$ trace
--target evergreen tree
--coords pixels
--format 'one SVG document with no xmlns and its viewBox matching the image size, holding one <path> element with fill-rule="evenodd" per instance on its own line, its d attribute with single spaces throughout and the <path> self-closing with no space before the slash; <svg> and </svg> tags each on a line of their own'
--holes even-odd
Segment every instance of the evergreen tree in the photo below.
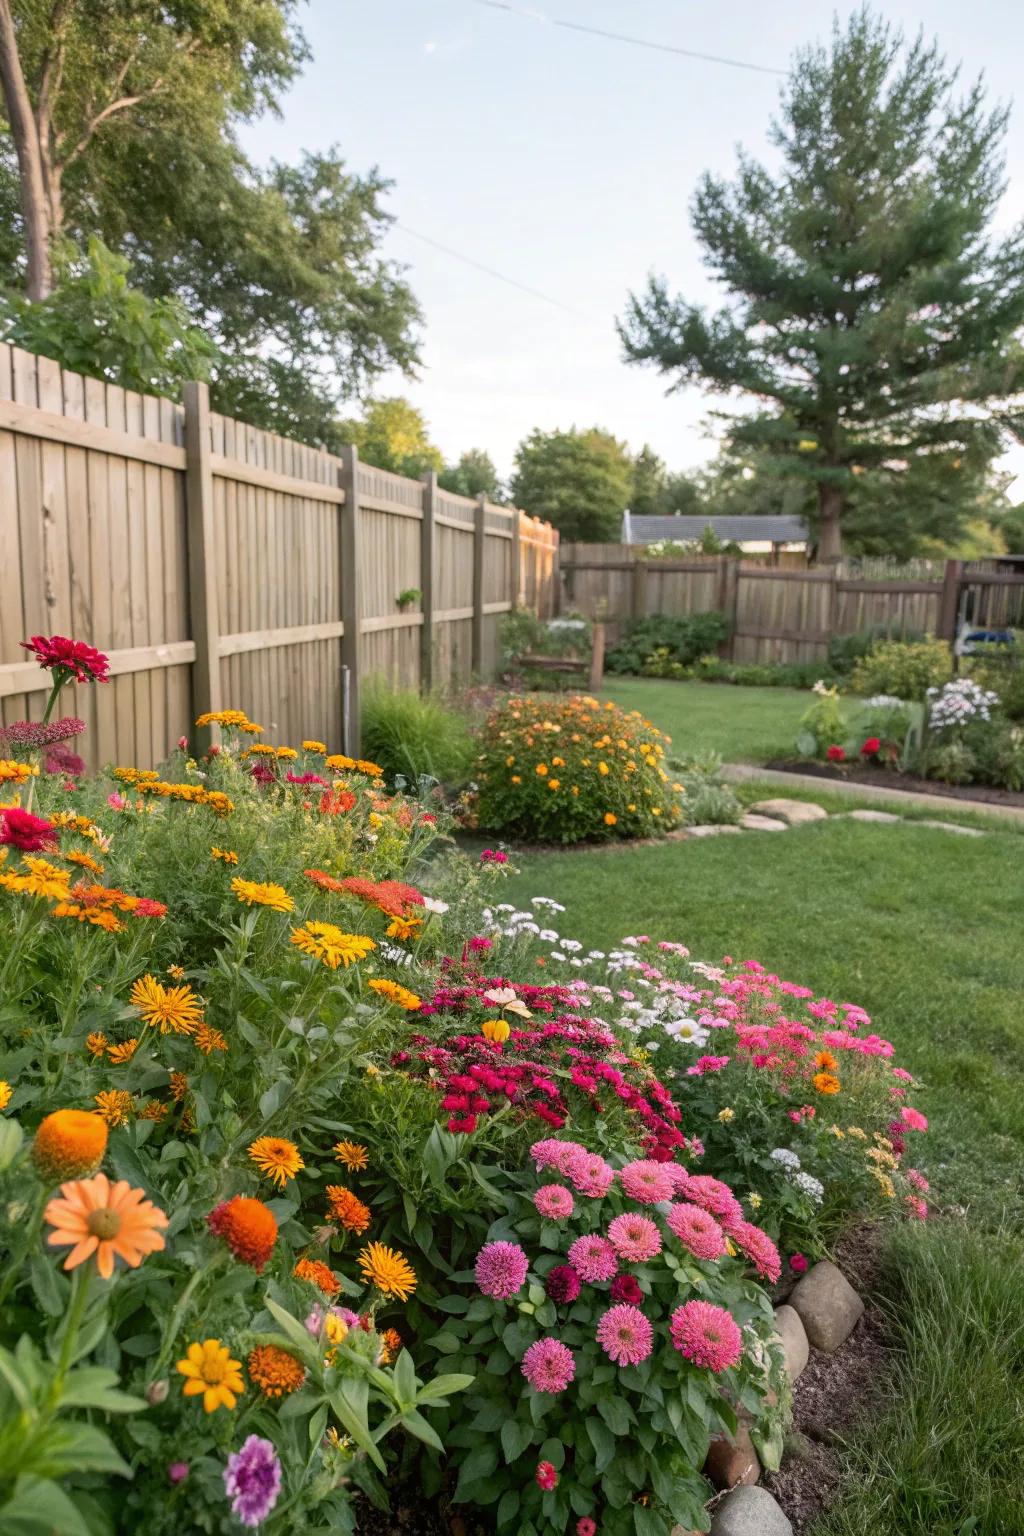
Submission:
<svg viewBox="0 0 1024 1536">
<path fill-rule="evenodd" d="M 783 161 L 776 175 L 744 154 L 732 184 L 705 174 L 696 193 L 692 218 L 709 267 L 731 297 L 727 307 L 712 314 L 670 293 L 665 279 L 652 279 L 645 293 L 631 296 L 620 331 L 628 361 L 654 364 L 680 387 L 691 380 L 725 396 L 743 392 L 772 407 L 733 424 L 735 447 L 767 454 L 778 471 L 812 489 L 822 559 L 838 558 L 850 493 L 887 492 L 894 521 L 904 516 L 897 483 L 925 459 L 935 475 L 958 464 L 976 471 L 1000 449 L 1008 433 L 1024 434 L 1024 363 L 1016 335 L 1024 319 L 1024 226 L 996 241 L 989 228 L 1003 189 L 1004 108 L 987 109 L 980 81 L 958 97 L 955 72 L 921 35 L 911 44 L 865 8 L 834 30 L 830 47 L 812 47 L 798 54 L 770 135 Z"/>
</svg>

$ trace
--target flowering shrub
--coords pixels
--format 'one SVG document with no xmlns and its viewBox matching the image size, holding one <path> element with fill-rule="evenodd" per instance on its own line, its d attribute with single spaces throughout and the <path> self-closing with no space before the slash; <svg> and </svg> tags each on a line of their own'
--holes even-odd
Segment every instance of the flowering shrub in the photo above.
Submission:
<svg viewBox="0 0 1024 1536">
<path fill-rule="evenodd" d="M 671 741 L 637 712 L 626 713 L 610 702 L 603 707 L 593 698 L 576 695 L 560 701 L 512 696 L 493 709 L 482 730 L 476 773 L 477 786 L 467 805 L 469 821 L 490 832 L 569 843 L 589 838 L 637 837 L 659 833 L 678 825 L 682 817 L 681 786 L 672 780 L 665 766 L 665 748 Z"/>
<path fill-rule="evenodd" d="M 851 677 L 851 686 L 855 692 L 866 695 L 887 694 L 909 701 L 923 700 L 930 688 L 940 687 L 952 676 L 952 657 L 948 642 L 932 637 L 921 641 L 877 640 L 869 653 L 856 662 Z"/>
<path fill-rule="evenodd" d="M 929 729 L 935 732 L 944 732 L 979 722 L 991 721 L 993 708 L 997 708 L 1000 702 L 997 693 L 984 689 L 970 677 L 960 677 L 946 683 L 940 688 L 930 688 L 927 693 L 927 712 Z"/>
</svg>

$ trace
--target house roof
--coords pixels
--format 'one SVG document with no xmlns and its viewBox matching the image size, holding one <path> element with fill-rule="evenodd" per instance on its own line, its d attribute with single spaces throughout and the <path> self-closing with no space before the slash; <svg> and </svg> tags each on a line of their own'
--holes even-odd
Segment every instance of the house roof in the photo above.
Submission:
<svg viewBox="0 0 1024 1536">
<path fill-rule="evenodd" d="M 795 516 L 722 515 L 718 516 L 704 515 L 635 516 L 627 513 L 624 519 L 624 538 L 630 544 L 646 544 L 663 539 L 686 540 L 699 539 L 709 524 L 721 540 L 741 543 L 747 541 L 779 543 L 802 543 L 808 540 L 808 529 L 803 520 Z"/>
</svg>

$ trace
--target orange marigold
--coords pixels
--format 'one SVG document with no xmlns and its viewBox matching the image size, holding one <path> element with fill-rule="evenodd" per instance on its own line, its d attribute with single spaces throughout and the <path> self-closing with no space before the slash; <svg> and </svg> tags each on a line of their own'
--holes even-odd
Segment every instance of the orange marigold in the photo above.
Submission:
<svg viewBox="0 0 1024 1536">
<path fill-rule="evenodd" d="M 839 1077 L 830 1072 L 818 1072 L 813 1079 L 813 1084 L 817 1092 L 826 1095 L 833 1095 L 840 1092 L 841 1084 Z"/>
<path fill-rule="evenodd" d="M 814 1058 L 815 1067 L 821 1071 L 829 1073 L 835 1073 L 838 1069 L 838 1062 L 836 1057 L 829 1051 L 824 1050 L 817 1052 Z"/>
<path fill-rule="evenodd" d="M 204 1055 L 208 1055 L 214 1050 L 227 1051 L 228 1047 L 227 1039 L 222 1033 L 205 1022 L 203 1022 L 196 1031 L 194 1038 L 194 1044 Z"/>
<path fill-rule="evenodd" d="M 369 1160 L 367 1148 L 361 1144 L 343 1139 L 333 1147 L 336 1158 L 351 1170 L 362 1170 L 368 1167 Z"/>
<path fill-rule="evenodd" d="M 275 1345 L 259 1345 L 250 1352 L 247 1362 L 250 1378 L 266 1398 L 280 1398 L 301 1388 L 305 1379 L 305 1368 L 295 1356 Z"/>
<path fill-rule="evenodd" d="M 96 1058 L 102 1057 L 107 1049 L 109 1043 L 107 1037 L 101 1032 L 94 1032 L 89 1034 L 86 1040 L 86 1048 L 91 1055 Z"/>
<path fill-rule="evenodd" d="M 374 992 L 410 1012 L 417 1011 L 421 1006 L 422 1001 L 420 997 L 410 990 L 395 981 L 384 978 L 374 978 L 369 981 L 368 985 Z"/>
<path fill-rule="evenodd" d="M 394 1328 L 387 1328 L 380 1334 L 381 1352 L 379 1364 L 384 1365 L 391 1364 L 397 1357 L 403 1347 L 403 1343 L 400 1333 Z"/>
<path fill-rule="evenodd" d="M 235 1258 L 251 1266 L 257 1273 L 261 1273 L 274 1248 L 278 1233 L 278 1225 L 272 1211 L 260 1200 L 242 1196 L 237 1196 L 216 1206 L 207 1217 L 208 1226 L 213 1233 L 224 1238 Z"/>
<path fill-rule="evenodd" d="M 294 1276 L 314 1284 L 327 1296 L 335 1296 L 341 1292 L 341 1283 L 328 1265 L 319 1260 L 304 1258 L 300 1258 L 293 1269 Z"/>
<path fill-rule="evenodd" d="M 31 1154 L 36 1169 L 45 1181 L 55 1183 L 93 1173 L 98 1167 L 105 1153 L 109 1134 L 106 1122 L 99 1113 L 70 1109 L 54 1111 L 42 1121 L 36 1133 Z"/>
<path fill-rule="evenodd" d="M 330 1214 L 344 1230 L 358 1234 L 362 1233 L 369 1227 L 371 1219 L 371 1210 L 354 1193 L 342 1186 L 327 1185 L 326 1192 L 330 1206 Z"/>
<path fill-rule="evenodd" d="M 126 1090 L 104 1090 L 94 1097 L 98 1112 L 110 1126 L 117 1127 L 128 1123 L 133 1111 L 133 1098 L 131 1093 Z"/>
</svg>

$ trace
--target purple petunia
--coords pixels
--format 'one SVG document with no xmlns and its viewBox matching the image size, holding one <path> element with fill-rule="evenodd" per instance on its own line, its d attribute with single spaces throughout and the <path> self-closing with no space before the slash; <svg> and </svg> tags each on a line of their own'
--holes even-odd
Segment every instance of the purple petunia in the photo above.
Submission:
<svg viewBox="0 0 1024 1536">
<path fill-rule="evenodd" d="M 246 1439 L 238 1452 L 230 1455 L 223 1475 L 225 1490 L 230 1499 L 233 1512 L 246 1527 L 255 1528 L 265 1520 L 274 1508 L 281 1490 L 282 1478 L 280 1462 L 272 1442 L 253 1433 Z"/>
</svg>

